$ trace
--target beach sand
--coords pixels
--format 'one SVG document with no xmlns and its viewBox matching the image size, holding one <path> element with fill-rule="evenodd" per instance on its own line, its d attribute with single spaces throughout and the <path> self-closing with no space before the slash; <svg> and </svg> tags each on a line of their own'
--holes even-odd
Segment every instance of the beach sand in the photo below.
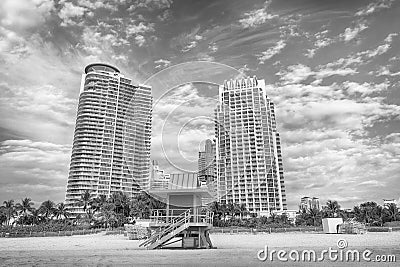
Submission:
<svg viewBox="0 0 400 267">
<path fill-rule="evenodd" d="M 146 250 L 138 246 L 141 241 L 129 240 L 122 235 L 106 235 L 102 233 L 93 235 L 79 236 L 55 237 L 11 238 L 0 238 L 0 266 L 112 266 L 116 265 L 135 266 L 149 265 L 154 266 L 263 266 L 273 265 L 284 266 L 400 266 L 400 231 L 391 233 L 368 233 L 364 235 L 348 235 L 313 233 L 299 233 L 249 234 L 212 234 L 211 238 L 217 249 L 208 250 L 204 249 L 200 250 L 167 249 L 157 250 Z M 378 254 L 395 255 L 398 263 L 368 263 L 362 260 L 358 263 L 350 262 L 331 262 L 327 260 L 323 262 L 281 262 L 276 259 L 272 262 L 268 260 L 264 262 L 257 259 L 257 252 L 268 245 L 269 249 L 283 249 L 288 252 L 293 249 L 300 251 L 307 249 L 314 249 L 317 253 L 330 247 L 337 250 L 337 243 L 338 239 L 345 239 L 348 245 L 347 249 L 357 249 L 361 252 L 366 249 L 373 251 L 371 258 Z"/>
</svg>

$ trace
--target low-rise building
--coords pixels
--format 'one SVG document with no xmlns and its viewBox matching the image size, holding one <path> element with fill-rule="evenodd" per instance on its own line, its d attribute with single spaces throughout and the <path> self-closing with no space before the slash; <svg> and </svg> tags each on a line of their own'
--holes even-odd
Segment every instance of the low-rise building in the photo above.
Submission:
<svg viewBox="0 0 400 267">
<path fill-rule="evenodd" d="M 397 206 L 397 201 L 394 199 L 383 199 L 384 203 L 383 206 L 386 207 L 391 206 L 389 205 L 393 204 Z"/>
</svg>

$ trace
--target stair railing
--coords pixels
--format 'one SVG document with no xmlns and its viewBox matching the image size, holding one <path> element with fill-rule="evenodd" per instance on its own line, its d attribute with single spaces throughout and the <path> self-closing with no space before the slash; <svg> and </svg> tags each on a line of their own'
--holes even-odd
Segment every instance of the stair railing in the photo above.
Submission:
<svg viewBox="0 0 400 267">
<path fill-rule="evenodd" d="M 172 221 L 166 228 L 161 231 L 156 232 L 151 235 L 148 239 L 139 245 L 140 246 L 146 246 L 155 242 L 170 232 L 171 232 L 185 223 L 189 222 L 191 217 L 191 209 L 188 209 L 174 219 Z"/>
</svg>

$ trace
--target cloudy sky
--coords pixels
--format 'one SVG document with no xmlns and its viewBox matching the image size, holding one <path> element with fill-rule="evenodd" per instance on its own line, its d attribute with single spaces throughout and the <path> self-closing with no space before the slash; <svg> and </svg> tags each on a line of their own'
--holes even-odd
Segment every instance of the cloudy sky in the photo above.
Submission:
<svg viewBox="0 0 400 267">
<path fill-rule="evenodd" d="M 87 0 L 0 0 L 0 200 L 21 198 L 27 196 L 38 202 L 49 199 L 60 203 L 64 198 L 81 75 L 86 64 L 101 61 L 118 66 L 125 75 L 140 83 L 155 73 L 175 64 L 197 60 L 219 62 L 266 81 L 270 98 L 275 102 L 279 130 L 282 136 L 285 177 L 289 208 L 296 208 L 301 196 L 318 196 L 323 201 L 334 199 L 346 208 L 370 199 L 381 203 L 383 198 L 400 198 L 400 17 L 400 0 L 276 0 L 268 1 L 120 0 L 91 1 Z M 201 139 L 211 136 L 213 129 L 209 117 L 216 100 L 216 87 L 205 84 L 186 84 L 169 92 L 155 108 L 152 157 L 160 160 L 161 166 L 169 171 L 171 167 L 159 148 L 162 138 L 162 123 L 167 117 L 166 132 L 178 131 L 182 164 L 178 158 L 171 161 L 191 169 Z"/>
</svg>

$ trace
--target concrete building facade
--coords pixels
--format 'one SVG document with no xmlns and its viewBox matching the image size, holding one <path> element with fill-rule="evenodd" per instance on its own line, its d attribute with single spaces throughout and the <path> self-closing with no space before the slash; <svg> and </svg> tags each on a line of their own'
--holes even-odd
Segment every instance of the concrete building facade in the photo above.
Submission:
<svg viewBox="0 0 400 267">
<path fill-rule="evenodd" d="M 216 179 L 216 144 L 212 140 L 208 139 L 205 142 L 204 151 L 200 151 L 199 153 L 198 166 L 198 177 L 201 182 L 211 184 L 209 183 L 214 183 Z"/>
<path fill-rule="evenodd" d="M 216 125 L 215 129 L 216 143 L 217 190 L 218 200 L 223 203 L 245 203 L 249 212 L 262 216 L 267 216 L 274 211 L 282 211 L 287 209 L 283 172 L 280 138 L 276 128 L 275 111 L 273 103 L 266 93 L 265 80 L 259 80 L 255 77 L 226 81 L 219 88 L 219 97 L 215 115 Z"/>
<path fill-rule="evenodd" d="M 84 191 L 89 190 L 93 196 L 104 195 L 109 196 L 114 192 L 121 191 L 131 197 L 142 189 L 146 189 L 148 185 L 150 165 L 151 117 L 152 104 L 151 87 L 133 84 L 131 79 L 127 78 L 115 67 L 105 64 L 92 64 L 85 67 L 85 72 L 82 76 L 79 100 L 72 152 L 70 167 L 65 199 L 68 206 L 73 207 Z M 79 208 L 70 208 L 74 211 L 79 212 Z"/>
</svg>

